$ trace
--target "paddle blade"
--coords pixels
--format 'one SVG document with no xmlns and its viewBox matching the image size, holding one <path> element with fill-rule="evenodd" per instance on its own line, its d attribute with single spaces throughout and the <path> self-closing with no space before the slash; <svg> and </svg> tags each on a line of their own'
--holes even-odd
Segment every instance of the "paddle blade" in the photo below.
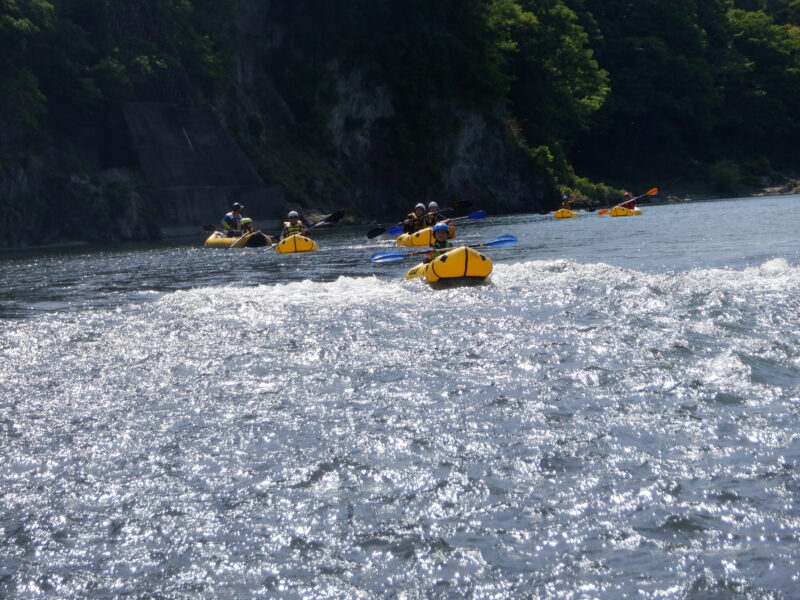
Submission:
<svg viewBox="0 0 800 600">
<path fill-rule="evenodd" d="M 401 261 L 406 258 L 407 254 L 402 252 L 380 252 L 372 255 L 370 259 L 372 263 L 388 263 Z"/>
<path fill-rule="evenodd" d="M 480 210 L 468 215 L 468 217 L 467 218 L 475 220 L 477 219 L 481 219 L 486 218 L 487 214 L 485 210 Z"/>
<path fill-rule="evenodd" d="M 387 233 L 394 236 L 399 235 L 404 232 L 403 231 L 403 226 L 401 225 L 398 225 L 391 227 L 386 230 Z"/>
<path fill-rule="evenodd" d="M 345 210 L 340 210 L 324 218 L 321 222 L 325 222 L 327 223 L 334 224 L 341 220 L 345 215 Z"/>
<path fill-rule="evenodd" d="M 366 235 L 368 239 L 372 239 L 381 235 L 386 232 L 386 229 L 382 227 L 377 227 L 368 231 Z"/>
<path fill-rule="evenodd" d="M 657 188 L 653 188 L 646 192 L 646 195 L 650 196 L 655 195 L 659 193 L 659 189 L 656 187 Z"/>
<path fill-rule="evenodd" d="M 309 227 L 308 229 L 312 229 L 322 225 L 331 225 L 335 224 L 344 217 L 345 213 L 343 209 L 325 217 L 320 220 Z"/>
<path fill-rule="evenodd" d="M 498 247 L 509 246 L 517 244 L 518 240 L 515 236 L 511 235 L 503 235 L 489 240 L 483 244 L 483 246 L 490 247 Z"/>
<path fill-rule="evenodd" d="M 597 212 L 598 215 L 604 215 L 610 211 L 610 209 L 602 209 Z"/>
</svg>

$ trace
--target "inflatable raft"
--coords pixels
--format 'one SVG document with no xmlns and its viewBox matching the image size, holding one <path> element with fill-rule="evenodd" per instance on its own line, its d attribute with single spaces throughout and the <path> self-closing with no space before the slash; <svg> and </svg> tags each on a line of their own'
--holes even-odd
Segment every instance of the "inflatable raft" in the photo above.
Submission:
<svg viewBox="0 0 800 600">
<path fill-rule="evenodd" d="M 318 243 L 309 238 L 299 234 L 295 234 L 287 237 L 279 242 L 276 247 L 276 251 L 280 253 L 297 253 L 314 251 L 319 248 Z"/>
<path fill-rule="evenodd" d="M 428 246 L 432 244 L 434 240 L 431 226 L 411 234 L 404 233 L 396 238 L 396 244 L 399 246 Z M 456 235 L 456 229 L 452 224 L 448 224 L 449 232 L 448 239 L 453 239 Z"/>
<path fill-rule="evenodd" d="M 620 206 L 615 206 L 610 210 L 608 214 L 613 217 L 624 216 L 628 216 L 641 215 L 643 212 L 639 209 L 630 209 Z"/>
<path fill-rule="evenodd" d="M 453 282 L 481 282 L 492 273 L 492 262 L 484 255 L 469 247 L 459 247 L 442 254 L 429 263 L 422 263 L 410 269 L 406 274 L 405 279 L 424 278 L 428 283 Z"/>
<path fill-rule="evenodd" d="M 562 209 L 557 210 L 554 214 L 554 217 L 558 219 L 567 218 L 573 218 L 578 216 L 577 212 L 567 209 Z"/>
<path fill-rule="evenodd" d="M 239 237 L 228 237 L 224 232 L 214 231 L 205 241 L 204 246 L 208 247 L 225 248 L 264 247 L 272 246 L 272 239 L 267 235 L 259 231 Z"/>
</svg>

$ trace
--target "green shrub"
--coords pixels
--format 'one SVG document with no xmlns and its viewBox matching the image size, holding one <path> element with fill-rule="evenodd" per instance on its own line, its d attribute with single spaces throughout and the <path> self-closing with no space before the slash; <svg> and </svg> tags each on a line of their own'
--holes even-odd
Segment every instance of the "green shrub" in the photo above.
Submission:
<svg viewBox="0 0 800 600">
<path fill-rule="evenodd" d="M 741 193 L 743 186 L 743 179 L 740 167 L 737 162 L 730 160 L 721 160 L 714 163 L 709 169 L 709 173 L 712 184 L 716 191 L 725 194 L 735 195 Z"/>
</svg>

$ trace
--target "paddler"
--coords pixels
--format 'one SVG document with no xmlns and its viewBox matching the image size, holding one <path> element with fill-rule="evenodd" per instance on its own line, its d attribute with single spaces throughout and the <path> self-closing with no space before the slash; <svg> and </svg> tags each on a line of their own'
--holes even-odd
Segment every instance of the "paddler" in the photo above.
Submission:
<svg viewBox="0 0 800 600">
<path fill-rule="evenodd" d="M 301 223 L 299 215 L 297 211 L 292 211 L 287 214 L 288 221 L 283 223 L 283 228 L 281 232 L 280 239 L 282 240 L 292 235 L 298 234 L 307 235 L 308 231 Z"/>
<path fill-rule="evenodd" d="M 634 210 L 636 207 L 635 200 L 631 199 L 631 194 L 626 191 L 623 195 L 623 201 L 620 205 L 627 209 Z"/>
<path fill-rule="evenodd" d="M 572 211 L 572 207 L 571 202 L 568 196 L 563 194 L 562 198 L 561 209 L 568 210 Z"/>
<path fill-rule="evenodd" d="M 404 233 L 412 234 L 426 227 L 425 218 L 427 210 L 425 205 L 419 202 L 415 207 L 413 212 L 408 214 L 403 223 L 403 227 Z"/>
<path fill-rule="evenodd" d="M 254 229 L 253 222 L 251 218 L 245 217 L 240 220 L 240 227 L 242 235 L 246 235 L 254 233 Z"/>
<path fill-rule="evenodd" d="M 452 248 L 452 244 L 448 241 L 449 231 L 448 225 L 444 223 L 439 223 L 434 225 L 432 230 L 433 232 L 434 241 L 431 243 L 430 248 L 426 255 L 425 263 L 430 262 L 440 255 L 444 253 L 447 249 Z"/>
<path fill-rule="evenodd" d="M 438 202 L 433 201 L 428 204 L 427 213 L 424 218 L 425 218 L 425 226 L 428 227 L 435 225 L 436 223 L 444 221 L 444 217 L 440 214 L 439 209 Z"/>
<path fill-rule="evenodd" d="M 227 237 L 240 237 L 240 223 L 242 219 L 242 211 L 244 206 L 237 202 L 232 205 L 232 211 L 228 213 L 222 218 L 221 222 L 223 230 L 226 233 Z"/>
</svg>

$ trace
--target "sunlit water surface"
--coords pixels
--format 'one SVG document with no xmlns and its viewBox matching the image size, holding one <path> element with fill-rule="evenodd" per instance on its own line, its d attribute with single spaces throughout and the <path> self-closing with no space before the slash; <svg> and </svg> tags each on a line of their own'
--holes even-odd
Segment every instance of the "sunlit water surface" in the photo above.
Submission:
<svg viewBox="0 0 800 600">
<path fill-rule="evenodd" d="M 788 599 L 800 597 L 800 197 L 791 197 L 647 207 L 643 216 L 617 219 L 588 213 L 564 222 L 537 215 L 490 219 L 461 226 L 462 239 L 476 241 L 507 233 L 520 237 L 518 247 L 487 250 L 496 267 L 488 285 L 438 290 L 402 277 L 412 262 L 373 266 L 369 254 L 392 247 L 389 240 L 366 240 L 363 228 L 321 231 L 319 253 L 281 256 L 265 249 L 227 251 L 191 246 L 0 257 L 0 354 L 0 598 L 487 598 Z"/>
</svg>

